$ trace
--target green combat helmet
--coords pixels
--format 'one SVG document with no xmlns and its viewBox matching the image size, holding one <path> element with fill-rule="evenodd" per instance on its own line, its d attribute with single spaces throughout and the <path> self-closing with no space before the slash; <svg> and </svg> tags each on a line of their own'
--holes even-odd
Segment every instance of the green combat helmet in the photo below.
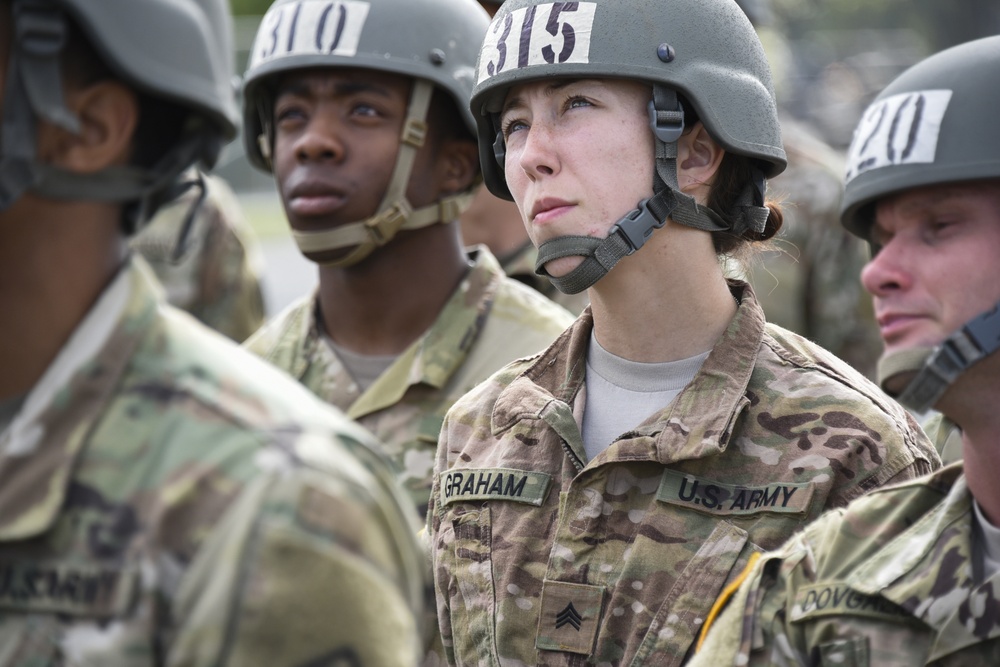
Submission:
<svg viewBox="0 0 1000 667">
<path fill-rule="evenodd" d="M 292 231 L 303 254 L 355 247 L 347 256 L 328 264 L 346 266 L 357 263 L 402 231 L 454 220 L 471 198 L 471 192 L 443 199 L 436 204 L 414 211 L 405 196 L 414 158 L 426 135 L 426 114 L 435 85 L 448 93 L 460 110 L 471 133 L 475 136 L 475 123 L 467 107 L 475 78 L 476 47 L 488 24 L 488 14 L 474 1 L 436 0 L 383 0 L 371 3 L 358 0 L 277 0 L 265 14 L 254 43 L 244 81 L 244 135 L 246 152 L 252 164 L 265 171 L 271 172 L 270 154 L 273 143 L 273 85 L 276 77 L 294 70 L 319 67 L 347 67 L 375 70 L 412 77 L 414 82 L 394 172 L 376 214 L 369 219 L 330 230 L 311 232 Z"/>
<path fill-rule="evenodd" d="M 198 161 L 211 168 L 226 141 L 235 136 L 238 116 L 233 95 L 231 19 L 225 0 L 10 0 L 12 41 L 4 92 L 4 106 L 0 123 L 0 210 L 6 209 L 29 190 L 44 197 L 56 199 L 81 199 L 137 203 L 126 210 L 126 220 L 133 226 L 149 217 L 161 203 L 178 196 L 177 178 L 187 166 Z M 115 76 L 147 95 L 169 101 L 190 113 L 177 140 L 154 164 L 120 166 L 92 174 L 71 173 L 37 161 L 36 125 L 39 118 L 74 133 L 79 131 L 79 120 L 65 107 L 60 59 L 68 37 L 69 19 L 75 22 Z M 137 25 L 150 27 L 135 31 Z"/>
<path fill-rule="evenodd" d="M 498 197 L 512 199 L 504 177 L 504 144 L 497 119 L 505 94 L 514 85 L 556 77 L 589 78 L 622 78 L 649 82 L 654 92 L 648 109 L 656 146 L 656 194 L 622 217 L 604 240 L 566 235 L 541 245 L 535 271 L 543 276 L 546 262 L 564 256 L 585 256 L 585 260 L 569 275 L 551 279 L 563 293 L 579 293 L 601 279 L 621 258 L 637 251 L 654 230 L 663 226 L 668 216 L 676 222 L 712 232 L 728 228 L 713 211 L 697 205 L 692 198 L 679 192 L 676 174 L 676 143 L 684 129 L 684 104 L 690 104 L 713 138 L 728 151 L 755 158 L 754 185 L 739 199 L 734 235 L 750 228 L 762 231 L 769 211 L 764 206 L 765 178 L 779 174 L 786 165 L 769 65 L 755 30 L 734 0 L 676 0 L 668 3 L 645 0 L 595 0 L 587 2 L 546 2 L 539 0 L 507 0 L 494 17 L 480 55 L 471 106 L 478 124 L 481 162 L 486 186 Z"/>
<path fill-rule="evenodd" d="M 875 254 L 879 249 L 870 238 L 875 201 L 889 194 L 922 186 L 1000 177 L 1000 126 L 996 121 L 996 111 L 1000 106 L 1000 37 L 989 37 L 956 46 L 934 55 L 909 68 L 886 87 L 863 114 L 849 149 L 841 221 L 849 231 L 869 241 Z M 967 367 L 1000 348 L 1000 303 L 994 309 L 971 320 L 933 350 L 924 348 L 906 350 L 886 356 L 880 361 L 878 375 L 883 388 L 919 414 L 934 406 L 949 386 Z"/>
</svg>

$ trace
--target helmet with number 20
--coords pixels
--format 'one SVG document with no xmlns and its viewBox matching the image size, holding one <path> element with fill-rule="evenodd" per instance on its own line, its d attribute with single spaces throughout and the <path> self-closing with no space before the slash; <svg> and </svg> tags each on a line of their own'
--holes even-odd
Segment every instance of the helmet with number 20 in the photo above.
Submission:
<svg viewBox="0 0 1000 667">
<path fill-rule="evenodd" d="M 932 185 L 1000 178 L 1000 127 L 994 118 L 1000 102 L 1000 37 L 987 37 L 946 49 L 912 66 L 888 85 L 863 114 L 849 150 L 841 221 L 849 231 L 869 241 L 874 253 L 879 251 L 870 234 L 874 219 L 874 204 L 878 199 L 900 191 Z M 878 378 L 887 392 L 918 413 L 933 407 L 948 388 L 969 366 L 1000 350 L 1000 303 L 971 320 L 934 349 L 918 348 L 897 351 L 880 359 Z"/>
</svg>

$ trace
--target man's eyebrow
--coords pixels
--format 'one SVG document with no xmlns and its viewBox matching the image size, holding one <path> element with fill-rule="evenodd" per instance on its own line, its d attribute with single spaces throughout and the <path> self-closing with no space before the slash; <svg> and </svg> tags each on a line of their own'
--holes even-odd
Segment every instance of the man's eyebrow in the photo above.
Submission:
<svg viewBox="0 0 1000 667">
<path fill-rule="evenodd" d="M 360 93 L 372 93 L 387 98 L 391 97 L 389 90 L 381 86 L 362 81 L 341 81 L 333 85 L 333 94 L 343 96 Z M 279 85 L 276 92 L 276 96 L 289 95 L 308 97 L 312 95 L 317 86 L 307 80 L 297 79 Z"/>
</svg>

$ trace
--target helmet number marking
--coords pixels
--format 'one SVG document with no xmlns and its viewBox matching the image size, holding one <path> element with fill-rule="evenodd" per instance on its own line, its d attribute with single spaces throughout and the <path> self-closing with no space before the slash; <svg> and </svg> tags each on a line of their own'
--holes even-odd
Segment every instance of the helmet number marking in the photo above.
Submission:
<svg viewBox="0 0 1000 667">
<path fill-rule="evenodd" d="M 934 163 L 940 128 L 952 94 L 951 90 L 926 90 L 894 95 L 875 102 L 865 112 L 855 132 L 848 154 L 845 181 L 849 182 L 862 173 L 884 167 L 918 163 Z"/>
<path fill-rule="evenodd" d="M 370 7 L 369 3 L 356 0 L 300 0 L 295 2 L 274 6 L 265 14 L 251 53 L 251 68 L 282 57 L 325 54 L 352 56 L 356 54 L 359 41 Z"/>
<path fill-rule="evenodd" d="M 588 63 L 592 30 L 597 4 L 590 2 L 555 2 L 534 5 L 516 10 L 495 19 L 487 33 L 480 56 L 479 83 L 510 69 L 517 69 L 546 64 L 567 63 Z M 516 51 L 516 60 L 510 56 Z"/>
</svg>

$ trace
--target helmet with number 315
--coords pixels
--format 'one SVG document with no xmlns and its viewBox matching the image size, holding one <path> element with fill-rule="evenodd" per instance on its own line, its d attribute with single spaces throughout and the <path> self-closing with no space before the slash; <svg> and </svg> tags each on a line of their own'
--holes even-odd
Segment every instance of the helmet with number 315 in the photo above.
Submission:
<svg viewBox="0 0 1000 667">
<path fill-rule="evenodd" d="M 786 165 L 770 67 L 754 28 L 735 0 L 673 0 L 664 3 L 645 0 L 593 0 L 577 2 L 554 2 L 543 0 L 507 0 L 494 17 L 479 56 L 471 106 L 477 122 L 484 182 L 495 196 L 513 199 L 504 177 L 505 147 L 498 120 L 503 101 L 512 86 L 555 78 L 618 78 L 650 83 L 649 121 L 656 147 L 656 193 L 623 215 L 603 242 L 587 241 L 585 249 L 572 237 L 553 238 L 540 246 L 536 272 L 545 275 L 544 264 L 549 258 L 578 255 L 586 259 L 567 276 L 548 277 L 564 293 L 578 293 L 601 279 L 621 258 L 637 251 L 668 217 L 681 224 L 712 232 L 724 231 L 741 238 L 746 232 L 763 233 L 769 213 L 764 204 L 766 178 L 779 174 Z M 677 142 L 692 111 L 724 150 L 748 158 L 752 175 L 726 220 L 679 191 L 676 170 Z"/>
<path fill-rule="evenodd" d="M 732 0 L 674 0 L 668 3 L 645 0 L 595 0 L 579 2 L 549 2 L 542 0 L 507 0 L 494 17 L 480 54 L 471 105 L 477 121 L 485 183 L 495 195 L 510 199 L 501 164 L 495 158 L 492 146 L 497 137 L 496 118 L 506 93 L 513 85 L 554 77 L 593 78 L 611 77 L 646 81 L 673 89 L 692 105 L 713 138 L 729 151 L 759 159 L 768 178 L 783 171 L 786 161 L 782 143 L 770 68 L 755 30 L 737 3 Z"/>
</svg>

